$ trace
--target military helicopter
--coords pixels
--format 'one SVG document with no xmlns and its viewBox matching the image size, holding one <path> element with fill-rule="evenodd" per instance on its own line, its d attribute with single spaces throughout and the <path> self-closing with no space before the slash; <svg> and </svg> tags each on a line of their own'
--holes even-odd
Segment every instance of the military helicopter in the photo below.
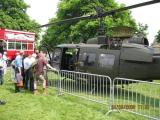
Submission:
<svg viewBox="0 0 160 120">
<path fill-rule="evenodd" d="M 46 24 L 39 27 L 46 27 L 52 25 L 59 25 L 79 20 L 91 19 L 95 19 L 100 18 L 100 26 L 98 34 L 98 37 L 89 39 L 87 43 L 73 44 L 63 44 L 56 46 L 52 55 L 51 62 L 52 66 L 60 70 L 64 70 L 84 72 L 89 73 L 105 75 L 109 76 L 112 78 L 118 77 L 134 79 L 145 80 L 153 80 L 160 79 L 160 54 L 155 54 L 154 49 L 150 47 L 147 38 L 141 36 L 141 37 L 132 36 L 133 31 L 128 27 L 121 27 L 113 28 L 114 37 L 111 38 L 104 35 L 104 30 L 102 21 L 104 17 L 112 15 L 117 12 L 119 12 L 135 8 L 153 4 L 160 2 L 160 0 L 154 0 L 138 4 L 109 11 L 105 12 L 97 12 L 97 14 L 88 15 L 88 16 L 77 17 L 69 19 L 62 20 L 57 22 Z M 121 32 L 121 36 L 116 35 L 117 31 Z"/>
</svg>

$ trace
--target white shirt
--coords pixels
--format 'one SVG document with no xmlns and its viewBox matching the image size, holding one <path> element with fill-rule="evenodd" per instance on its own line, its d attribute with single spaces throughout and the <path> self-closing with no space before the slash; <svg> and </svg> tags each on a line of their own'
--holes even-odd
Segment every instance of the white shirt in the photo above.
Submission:
<svg viewBox="0 0 160 120">
<path fill-rule="evenodd" d="M 27 70 L 31 67 L 32 63 L 31 58 L 26 57 L 24 60 L 24 69 Z"/>
<path fill-rule="evenodd" d="M 5 55 L 3 55 L 3 58 L 6 62 L 7 60 L 7 56 Z"/>
<path fill-rule="evenodd" d="M 35 57 L 31 57 L 30 61 L 31 59 L 31 64 L 32 64 L 36 61 Z"/>
</svg>

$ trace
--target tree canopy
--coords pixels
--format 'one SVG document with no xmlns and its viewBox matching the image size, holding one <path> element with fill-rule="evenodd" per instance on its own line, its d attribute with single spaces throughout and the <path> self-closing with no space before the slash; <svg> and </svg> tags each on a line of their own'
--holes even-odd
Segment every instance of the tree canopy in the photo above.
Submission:
<svg viewBox="0 0 160 120">
<path fill-rule="evenodd" d="M 157 33 L 157 36 L 156 34 L 155 38 L 158 43 L 160 43 L 160 29 Z"/>
<path fill-rule="evenodd" d="M 35 20 L 31 20 L 29 16 L 27 15 L 26 11 L 29 6 L 22 0 L 0 0 L 0 28 L 4 28 L 18 30 L 28 31 L 36 33 L 36 37 L 38 37 L 38 34 L 40 30 L 41 29 L 37 28 L 38 24 Z"/>
<path fill-rule="evenodd" d="M 70 43 L 72 42 L 77 43 L 81 41 L 85 41 L 89 38 L 93 37 L 96 35 L 99 24 L 98 20 L 79 20 L 81 21 L 77 21 L 70 23 L 66 23 L 62 25 L 59 25 L 49 26 L 44 36 L 43 37 L 43 41 L 47 42 L 48 44 L 53 46 L 62 43 Z M 125 6 L 126 5 L 119 5 L 113 0 L 61 0 L 58 6 L 57 16 L 54 18 L 50 19 L 50 23 L 61 20 L 69 18 L 77 17 L 81 16 L 95 13 L 95 9 L 94 8 L 98 6 L 102 8 L 106 11 Z M 109 16 L 104 18 L 104 23 L 106 34 L 109 34 L 109 28 L 116 26 L 127 26 L 131 27 L 136 28 L 136 23 L 134 19 L 132 18 L 131 13 L 130 11 L 124 11 L 124 12 L 113 14 L 115 15 Z"/>
<path fill-rule="evenodd" d="M 148 29 L 148 25 L 146 24 L 144 25 L 140 23 L 138 23 L 136 32 L 138 33 L 136 34 L 141 34 L 145 36 L 146 37 L 148 35 L 147 31 Z"/>
</svg>

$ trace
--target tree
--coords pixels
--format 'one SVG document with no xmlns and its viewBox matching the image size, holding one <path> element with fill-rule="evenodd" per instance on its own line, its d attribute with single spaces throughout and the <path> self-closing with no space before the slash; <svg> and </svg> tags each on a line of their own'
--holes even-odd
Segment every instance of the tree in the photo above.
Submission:
<svg viewBox="0 0 160 120">
<path fill-rule="evenodd" d="M 44 36 L 43 37 L 43 43 L 44 41 L 46 42 L 50 45 L 54 46 L 61 43 L 73 43 L 71 42 L 77 43 L 81 41 L 85 42 L 88 38 L 95 37 L 96 35 L 99 24 L 98 18 L 97 20 L 85 20 L 75 21 L 71 23 L 66 23 L 62 25 L 53 26 L 49 26 Z M 59 4 L 56 18 L 52 18 L 50 21 L 50 23 L 61 20 L 69 18 L 77 17 L 89 14 L 91 14 L 95 13 L 95 8 L 97 8 L 97 6 L 102 8 L 106 11 L 121 7 L 123 7 L 126 5 L 119 5 L 112 0 L 61 0 Z M 109 16 L 104 18 L 104 22 L 106 34 L 110 33 L 109 32 L 109 28 L 110 28 L 114 26 L 121 26 L 123 25 L 136 28 L 136 24 L 134 19 L 131 16 L 131 12 L 129 11 L 124 11 L 124 12 L 113 14 L 115 15 Z"/>
<path fill-rule="evenodd" d="M 138 32 L 136 33 L 142 35 L 146 37 L 148 33 L 147 34 L 148 26 L 147 24 L 144 25 L 140 23 L 138 23 L 136 31 Z"/>
<path fill-rule="evenodd" d="M 18 30 L 28 31 L 36 33 L 36 37 L 38 40 L 38 34 L 40 30 L 41 29 L 37 28 L 38 24 L 35 20 L 31 20 L 27 14 L 26 11 L 29 6 L 22 0 L 0 0 L 0 28 L 4 28 Z"/>
<path fill-rule="evenodd" d="M 160 29 L 157 33 L 157 35 L 155 37 L 157 42 L 160 43 Z"/>
</svg>

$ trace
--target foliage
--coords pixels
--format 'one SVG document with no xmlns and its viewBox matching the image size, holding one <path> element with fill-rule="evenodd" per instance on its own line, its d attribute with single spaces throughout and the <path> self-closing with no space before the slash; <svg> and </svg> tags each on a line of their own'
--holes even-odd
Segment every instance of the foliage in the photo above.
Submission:
<svg viewBox="0 0 160 120">
<path fill-rule="evenodd" d="M 146 37 L 148 33 L 147 34 L 148 26 L 147 24 L 144 25 L 140 23 L 138 23 L 137 28 L 136 32 L 137 30 L 137 34 L 138 34 L 142 35 Z"/>
<path fill-rule="evenodd" d="M 155 37 L 157 42 L 160 43 L 160 29 L 157 33 L 157 35 Z"/>
<path fill-rule="evenodd" d="M 38 24 L 35 20 L 31 20 L 27 14 L 26 11 L 29 6 L 22 0 L 0 0 L 0 28 L 4 28 L 18 30 L 28 31 L 36 33 L 37 36 L 36 37 L 38 40 L 38 34 L 40 30 L 41 29 L 37 28 Z"/>
<path fill-rule="evenodd" d="M 44 36 L 43 37 L 43 41 L 47 42 L 49 45 L 54 46 L 61 43 L 70 43 L 74 42 L 75 43 L 84 42 L 89 38 L 96 36 L 99 23 L 98 19 L 96 20 L 86 20 L 74 21 L 71 23 L 66 23 L 61 25 L 49 26 Z M 119 5 L 112 0 L 106 0 L 108 1 L 100 0 L 61 0 L 58 7 L 57 16 L 56 18 L 52 18 L 50 21 L 50 23 L 57 21 L 66 19 L 76 17 L 93 14 L 96 13 L 95 10 L 95 8 L 100 7 L 104 9 L 104 11 L 108 11 L 117 8 L 125 6 L 123 5 Z M 104 22 L 106 34 L 109 34 L 109 28 L 116 26 L 123 26 L 123 25 L 135 28 L 136 26 L 135 20 L 131 17 L 131 12 L 129 11 L 124 11 L 124 12 L 113 14 L 115 15 L 109 16 L 104 18 Z"/>
</svg>

